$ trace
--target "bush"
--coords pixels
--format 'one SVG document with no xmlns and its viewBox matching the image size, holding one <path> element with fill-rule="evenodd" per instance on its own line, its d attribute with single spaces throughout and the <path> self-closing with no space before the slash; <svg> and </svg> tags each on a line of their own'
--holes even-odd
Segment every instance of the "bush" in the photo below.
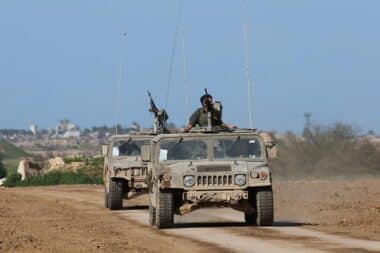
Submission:
<svg viewBox="0 0 380 253">
<path fill-rule="evenodd" d="M 4 183 L 4 186 L 11 187 L 16 186 L 17 184 L 21 182 L 22 175 L 18 173 L 15 169 L 11 169 L 13 170 L 9 170 L 8 173 L 6 180 Z"/>
<path fill-rule="evenodd" d="M 0 178 L 2 178 L 6 176 L 6 170 L 4 166 L 3 165 L 1 155 L 0 157 Z"/>
<path fill-rule="evenodd" d="M 24 181 L 20 181 L 21 179 L 21 174 L 18 180 L 12 180 L 8 182 L 9 178 L 7 178 L 5 186 L 10 186 L 8 187 L 17 186 L 42 186 L 46 185 L 75 184 L 102 184 L 102 178 L 98 177 L 91 176 L 83 173 L 67 172 L 57 171 L 53 171 L 43 175 L 29 178 Z"/>
<path fill-rule="evenodd" d="M 78 156 L 74 156 L 76 157 L 69 157 L 71 158 L 67 157 L 63 158 L 63 161 L 64 159 L 65 164 L 69 164 L 73 162 L 86 162 L 87 159 L 84 157 Z"/>
</svg>

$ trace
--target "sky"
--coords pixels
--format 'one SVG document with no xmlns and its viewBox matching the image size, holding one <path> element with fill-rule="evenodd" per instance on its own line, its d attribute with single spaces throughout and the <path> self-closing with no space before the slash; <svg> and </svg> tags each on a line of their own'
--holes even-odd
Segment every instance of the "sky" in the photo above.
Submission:
<svg viewBox="0 0 380 253">
<path fill-rule="evenodd" d="M 252 88 L 253 123 L 255 128 L 280 131 L 302 131 L 305 112 L 312 112 L 312 121 L 327 124 L 342 122 L 356 125 L 364 131 L 373 130 L 380 133 L 379 101 L 380 87 L 380 33 L 378 27 L 380 23 L 380 1 L 372 0 L 287 0 L 248 0 L 245 8 L 242 1 L 224 0 L 183 0 L 179 24 L 177 19 L 180 0 L 151 1 L 143 0 L 71 0 L 61 1 L 39 0 L 1 0 L 0 8 L 0 128 L 28 128 L 32 122 L 43 128 L 54 128 L 60 119 L 67 118 L 82 128 L 98 125 L 113 125 L 118 122 L 125 126 L 135 120 L 145 126 L 151 126 L 152 116 L 148 111 L 149 101 L 145 91 L 151 91 L 159 107 L 166 107 L 170 117 L 169 121 L 181 126 L 185 124 L 190 113 L 200 106 L 199 99 L 206 87 L 215 99 L 223 102 L 223 121 L 242 127 L 249 127 L 247 84 L 245 72 L 243 24 L 247 23 L 249 72 Z M 178 23 L 184 32 L 176 33 Z M 186 68 L 188 82 L 184 81 Z"/>
</svg>

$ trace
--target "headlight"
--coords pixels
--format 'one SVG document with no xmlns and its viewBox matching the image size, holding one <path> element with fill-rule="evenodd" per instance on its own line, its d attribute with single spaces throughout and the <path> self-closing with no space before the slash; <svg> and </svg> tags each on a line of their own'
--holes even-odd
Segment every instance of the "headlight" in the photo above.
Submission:
<svg viewBox="0 0 380 253">
<path fill-rule="evenodd" d="M 269 168 L 265 166 L 261 167 L 258 167 L 253 170 L 250 174 L 252 178 L 258 178 L 262 180 L 264 180 L 269 176 L 270 172 L 269 173 Z"/>
<path fill-rule="evenodd" d="M 183 182 L 186 187 L 190 187 L 194 186 L 195 182 L 195 180 L 194 176 L 185 176 L 183 180 Z"/>
<path fill-rule="evenodd" d="M 242 186 L 246 184 L 246 176 L 244 175 L 236 175 L 235 178 L 235 184 L 239 186 Z"/>
</svg>

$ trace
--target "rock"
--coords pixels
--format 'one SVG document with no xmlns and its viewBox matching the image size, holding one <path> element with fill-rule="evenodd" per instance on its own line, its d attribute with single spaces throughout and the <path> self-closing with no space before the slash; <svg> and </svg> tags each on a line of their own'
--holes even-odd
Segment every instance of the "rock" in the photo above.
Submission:
<svg viewBox="0 0 380 253">
<path fill-rule="evenodd" d="M 42 174 L 42 168 L 38 164 L 31 161 L 27 159 L 24 159 L 19 162 L 19 163 L 17 171 L 22 177 L 21 179 L 22 181 L 34 176 L 37 176 Z"/>
<path fill-rule="evenodd" d="M 49 170 L 56 170 L 62 168 L 65 164 L 65 163 L 62 157 L 54 157 L 56 158 L 49 159 L 49 166 L 48 164 Z"/>
<path fill-rule="evenodd" d="M 85 162 L 71 162 L 71 163 L 67 165 L 67 168 L 75 172 L 79 171 L 77 170 L 85 166 Z"/>
</svg>

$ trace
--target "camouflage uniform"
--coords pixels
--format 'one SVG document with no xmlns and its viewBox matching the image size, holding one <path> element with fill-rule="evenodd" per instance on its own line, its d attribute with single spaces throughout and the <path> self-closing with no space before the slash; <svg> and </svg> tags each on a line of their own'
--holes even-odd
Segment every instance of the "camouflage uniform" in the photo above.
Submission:
<svg viewBox="0 0 380 253">
<path fill-rule="evenodd" d="M 198 108 L 191 116 L 189 120 L 189 124 L 193 125 L 191 126 L 207 127 L 208 125 L 208 112 L 206 111 L 202 108 Z M 219 112 L 214 110 L 215 109 L 211 109 L 212 126 L 222 126 L 223 124 Z"/>
</svg>

